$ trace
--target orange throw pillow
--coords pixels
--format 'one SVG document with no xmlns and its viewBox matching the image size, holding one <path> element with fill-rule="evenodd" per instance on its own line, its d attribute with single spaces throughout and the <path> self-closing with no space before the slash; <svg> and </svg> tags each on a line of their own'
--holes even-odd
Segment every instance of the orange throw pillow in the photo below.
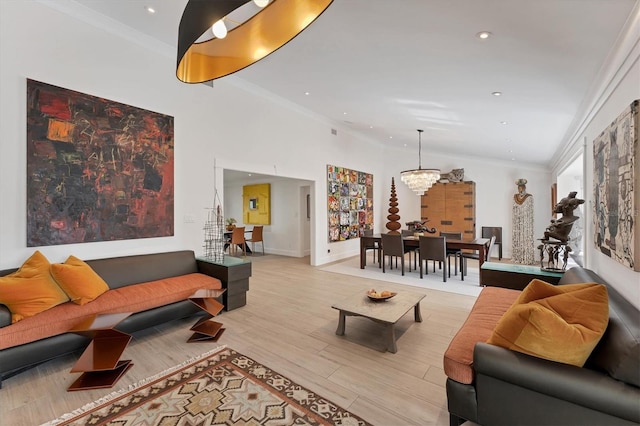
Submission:
<svg viewBox="0 0 640 426">
<path fill-rule="evenodd" d="M 608 296 L 606 286 L 594 283 L 575 284 L 554 286 L 543 281 L 535 279 L 528 284 L 514 303 L 500 319 L 487 343 L 550 360 L 582 367 L 601 338 L 608 324 Z"/>
<path fill-rule="evenodd" d="M 12 323 L 37 314 L 69 300 L 68 296 L 64 292 L 56 283 L 50 273 L 50 263 L 41 252 L 37 251 L 15 272 L 0 278 L 0 303 L 8 307 L 12 315 Z"/>
<path fill-rule="evenodd" d="M 58 284 L 66 293 L 75 304 L 83 305 L 93 300 L 108 290 L 109 288 L 106 282 L 85 262 L 73 256 L 69 256 L 64 264 L 51 264 L 51 272 Z"/>
</svg>

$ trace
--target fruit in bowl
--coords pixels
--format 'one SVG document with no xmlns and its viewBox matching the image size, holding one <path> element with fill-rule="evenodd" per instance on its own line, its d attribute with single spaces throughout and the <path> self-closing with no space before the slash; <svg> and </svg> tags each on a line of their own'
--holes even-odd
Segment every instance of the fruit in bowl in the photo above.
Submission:
<svg viewBox="0 0 640 426">
<path fill-rule="evenodd" d="M 367 295 L 371 298 L 389 298 L 395 295 L 396 293 L 386 290 L 379 292 L 372 288 L 373 289 L 371 289 L 367 291 Z"/>
</svg>

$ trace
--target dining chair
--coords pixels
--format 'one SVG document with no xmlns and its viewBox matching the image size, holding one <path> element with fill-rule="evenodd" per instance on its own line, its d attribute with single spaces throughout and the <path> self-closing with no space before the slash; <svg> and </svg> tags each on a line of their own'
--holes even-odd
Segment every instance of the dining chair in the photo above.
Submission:
<svg viewBox="0 0 640 426">
<path fill-rule="evenodd" d="M 385 262 L 387 255 L 389 259 L 390 270 L 393 268 L 393 258 L 395 257 L 397 268 L 397 259 L 400 258 L 401 262 L 401 272 L 404 277 L 405 260 L 404 243 L 400 234 L 381 234 L 382 254 L 382 269 L 383 273 L 386 271 L 385 266 Z M 411 271 L 410 262 L 409 264 L 409 271 Z"/>
<path fill-rule="evenodd" d="M 498 248 L 498 259 L 502 261 L 502 227 L 491 227 L 483 226 L 481 229 L 481 234 L 482 238 L 490 238 L 493 236 L 497 237 L 496 238 L 495 244 Z M 491 253 L 489 253 L 488 258 L 489 258 Z"/>
<path fill-rule="evenodd" d="M 366 252 L 370 250 L 373 250 L 373 260 L 375 263 L 376 259 L 376 253 L 380 253 L 380 246 L 377 241 L 373 241 L 372 243 L 364 246 L 365 254 L 365 266 L 366 264 Z M 363 233 L 364 236 L 373 236 L 373 230 L 364 230 Z M 378 254 L 378 259 L 379 267 L 381 267 L 381 261 Z"/>
<path fill-rule="evenodd" d="M 241 246 L 243 252 L 243 256 L 247 257 L 246 256 L 246 248 L 245 231 L 245 227 L 236 227 L 232 232 L 231 236 L 230 245 L 230 252 L 233 246 L 234 255 L 236 254 L 238 246 Z"/>
<path fill-rule="evenodd" d="M 463 252 L 461 256 L 461 272 L 462 278 L 464 281 L 464 275 L 467 274 L 467 260 L 470 259 L 479 260 L 479 253 L 475 252 L 471 253 Z M 485 261 L 488 261 L 490 259 L 490 255 L 496 241 L 496 237 L 495 235 L 491 237 L 487 253 L 485 257 Z"/>
<path fill-rule="evenodd" d="M 260 242 L 262 246 L 262 253 L 264 256 L 264 251 L 263 230 L 263 226 L 259 225 L 261 226 L 254 226 L 251 233 L 251 238 L 244 241 L 253 243 L 252 244 L 252 256 L 254 252 L 255 254 L 255 244 L 256 242 Z"/>
<path fill-rule="evenodd" d="M 419 249 L 417 247 L 413 249 L 411 249 L 406 253 L 409 253 L 409 262 L 411 262 L 411 254 L 413 251 L 414 263 L 414 271 L 417 267 L 417 254 Z M 414 231 L 406 230 L 399 230 L 401 231 L 401 235 L 403 238 L 409 236 L 413 237 L 414 235 Z"/>
<path fill-rule="evenodd" d="M 457 275 L 458 271 L 458 261 L 463 262 L 461 257 L 462 253 L 462 249 L 447 249 L 447 258 L 449 273 L 450 278 L 450 258 L 454 256 L 454 275 Z M 449 239 L 462 240 L 462 232 L 440 232 L 440 236 L 443 236 Z M 462 266 L 459 267 L 462 268 Z"/>
<path fill-rule="evenodd" d="M 420 278 L 423 278 L 423 262 L 425 265 L 425 271 L 428 275 L 428 261 L 433 259 L 433 270 L 435 274 L 435 261 L 439 261 L 443 266 L 442 270 L 443 276 L 443 281 L 447 282 L 447 271 L 448 267 L 446 261 L 448 256 L 446 246 L 446 237 L 442 236 L 438 237 L 431 237 L 419 236 L 419 253 L 418 251 L 419 260 Z"/>
</svg>

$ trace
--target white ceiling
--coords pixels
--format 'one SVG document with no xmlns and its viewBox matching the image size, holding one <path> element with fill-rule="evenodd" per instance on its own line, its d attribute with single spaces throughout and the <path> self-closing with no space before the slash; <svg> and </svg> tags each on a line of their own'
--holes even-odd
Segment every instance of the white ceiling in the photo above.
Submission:
<svg viewBox="0 0 640 426">
<path fill-rule="evenodd" d="M 594 82 L 637 0 L 334 0 L 333 4 L 306 30 L 285 46 L 261 61 L 233 75 L 300 106 L 349 127 L 382 144 L 395 144 L 417 154 L 418 129 L 425 129 L 422 137 L 423 155 L 426 150 L 548 165 L 559 147 L 569 139 L 585 112 L 584 97 Z M 76 5 L 85 6 L 175 48 L 179 22 L 187 0 L 77 0 Z M 475 37 L 479 31 L 490 31 L 493 36 L 483 41 Z M 150 5 L 157 11 L 152 15 L 145 10 Z M 499 98 L 490 94 L 496 91 L 504 93 Z"/>
</svg>

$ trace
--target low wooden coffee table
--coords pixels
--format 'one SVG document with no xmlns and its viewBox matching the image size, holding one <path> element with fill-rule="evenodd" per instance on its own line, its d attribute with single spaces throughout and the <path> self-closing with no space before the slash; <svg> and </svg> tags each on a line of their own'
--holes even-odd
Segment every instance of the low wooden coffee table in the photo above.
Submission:
<svg viewBox="0 0 640 426">
<path fill-rule="evenodd" d="M 385 301 L 372 301 L 364 292 L 359 293 L 340 302 L 333 304 L 332 308 L 339 310 L 339 320 L 336 335 L 345 335 L 345 322 L 346 316 L 361 316 L 384 325 L 386 334 L 386 347 L 389 352 L 396 353 L 397 351 L 395 331 L 395 324 L 413 307 L 415 322 L 422 322 L 420 310 L 420 301 L 426 296 L 423 294 L 401 291 L 395 296 Z"/>
</svg>

